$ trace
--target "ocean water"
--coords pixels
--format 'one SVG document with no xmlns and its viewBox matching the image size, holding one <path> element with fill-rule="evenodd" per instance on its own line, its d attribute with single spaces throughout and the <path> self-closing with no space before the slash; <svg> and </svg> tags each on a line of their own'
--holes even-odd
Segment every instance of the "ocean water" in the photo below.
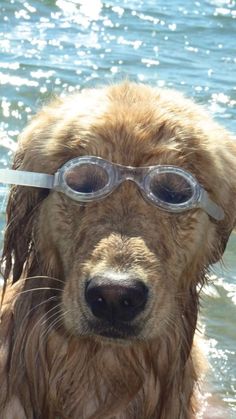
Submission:
<svg viewBox="0 0 236 419">
<path fill-rule="evenodd" d="M 52 95 L 63 94 L 85 87 L 90 87 L 127 78 L 160 86 L 174 87 L 184 92 L 198 102 L 204 104 L 219 122 L 231 131 L 236 132 L 236 0 L 201 0 L 197 1 L 175 0 L 124 0 L 120 1 L 98 0 L 0 0 L 0 168 L 9 166 L 15 148 L 17 136 L 29 119 Z M 224 259 L 224 263 L 213 266 L 211 285 L 206 291 L 202 299 L 202 319 L 206 326 L 207 350 L 212 366 L 210 377 L 214 393 L 219 394 L 228 406 L 230 417 L 236 419 L 236 234 L 232 234 Z M 1 229 L 4 228 L 4 202 L 6 198 L 6 189 L 0 185 L 1 207 Z"/>
</svg>

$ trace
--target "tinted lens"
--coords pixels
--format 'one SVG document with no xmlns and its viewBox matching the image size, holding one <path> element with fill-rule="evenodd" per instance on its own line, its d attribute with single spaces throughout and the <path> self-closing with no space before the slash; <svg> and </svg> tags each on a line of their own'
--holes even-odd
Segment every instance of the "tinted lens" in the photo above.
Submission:
<svg viewBox="0 0 236 419">
<path fill-rule="evenodd" d="M 107 184 L 109 180 L 107 172 L 104 168 L 94 164 L 85 163 L 71 168 L 66 171 L 64 178 L 68 186 L 73 190 L 80 193 L 84 194 L 95 193 L 99 191 L 104 188 Z"/>
<path fill-rule="evenodd" d="M 186 178 L 178 174 L 169 172 L 165 173 L 157 173 L 152 176 L 150 183 L 150 189 L 153 195 L 159 200 L 165 203 L 170 204 L 181 204 L 186 202 L 193 197 L 193 193 L 192 186 Z"/>
</svg>

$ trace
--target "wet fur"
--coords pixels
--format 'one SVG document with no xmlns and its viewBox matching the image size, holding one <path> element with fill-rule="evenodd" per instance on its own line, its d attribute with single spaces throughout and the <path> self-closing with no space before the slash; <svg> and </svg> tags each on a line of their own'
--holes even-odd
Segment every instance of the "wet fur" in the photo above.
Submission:
<svg viewBox="0 0 236 419">
<path fill-rule="evenodd" d="M 49 173 L 53 174 L 64 162 L 81 155 L 96 155 L 117 163 L 135 166 L 158 164 L 173 164 L 189 170 L 201 183 L 214 201 L 225 210 L 225 219 L 217 223 L 201 210 L 193 210 L 177 215 L 166 213 L 144 201 L 134 184 L 126 182 L 104 200 L 81 206 L 60 193 L 33 188 L 16 186 L 12 187 L 7 209 L 7 218 L 2 265 L 6 289 L 3 297 L 0 343 L 0 412 L 4 419 L 184 419 L 195 419 L 199 408 L 196 395 L 201 375 L 199 357 L 193 341 L 197 320 L 199 300 L 199 288 L 206 282 L 206 273 L 210 265 L 221 258 L 230 234 L 236 223 L 236 146 L 229 133 L 212 120 L 204 110 L 176 92 L 126 82 L 119 85 L 86 91 L 55 101 L 39 112 L 22 134 L 13 164 L 15 169 Z M 135 321 L 132 337 L 124 334 L 119 340 L 99 337 L 96 333 L 100 326 L 93 323 L 84 299 L 84 289 L 86 278 L 112 271 L 140 277 L 150 288 L 150 297 L 146 308 Z"/>
</svg>

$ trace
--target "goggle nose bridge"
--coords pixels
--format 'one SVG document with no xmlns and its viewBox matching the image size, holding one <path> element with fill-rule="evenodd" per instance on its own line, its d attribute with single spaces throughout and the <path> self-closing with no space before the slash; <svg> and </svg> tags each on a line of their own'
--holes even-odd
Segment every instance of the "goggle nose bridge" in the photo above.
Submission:
<svg viewBox="0 0 236 419">
<path fill-rule="evenodd" d="M 122 183 L 126 181 L 131 181 L 135 183 L 135 184 L 139 186 L 139 188 L 143 189 L 143 182 L 146 172 L 147 174 L 148 169 L 144 168 L 137 167 L 121 166 L 117 165 L 116 168 L 118 175 L 117 183 L 121 184 Z"/>
</svg>

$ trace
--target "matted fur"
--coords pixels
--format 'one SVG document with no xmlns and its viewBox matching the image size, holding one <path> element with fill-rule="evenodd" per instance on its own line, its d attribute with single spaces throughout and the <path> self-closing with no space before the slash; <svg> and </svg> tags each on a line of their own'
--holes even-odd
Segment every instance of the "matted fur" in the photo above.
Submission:
<svg viewBox="0 0 236 419">
<path fill-rule="evenodd" d="M 197 351 L 193 344 L 198 312 L 199 288 L 204 284 L 209 265 L 221 258 L 229 236 L 236 223 L 236 145 L 229 133 L 210 118 L 204 110 L 176 92 L 126 82 L 113 86 L 85 91 L 56 101 L 42 109 L 21 135 L 18 149 L 13 164 L 14 169 L 33 171 L 53 174 L 64 163 L 74 157 L 82 155 L 95 155 L 120 164 L 136 166 L 159 164 L 173 164 L 189 170 L 206 189 L 213 200 L 225 210 L 225 219 L 217 223 L 201 210 L 192 210 L 177 215 L 161 211 L 143 199 L 132 182 L 124 183 L 108 197 L 100 201 L 82 205 L 57 192 L 21 186 L 12 187 L 7 209 L 7 218 L 2 265 L 6 288 L 3 299 L 0 339 L 0 406 L 1 418 L 9 419 L 194 419 L 199 409 L 196 394 L 201 374 Z M 86 278 L 108 272 L 140 278 L 149 287 L 149 299 L 144 311 L 133 321 L 135 334 L 118 339 L 102 338 L 96 330 L 96 324 L 91 328 L 92 315 L 85 302 L 84 293 Z"/>
</svg>

